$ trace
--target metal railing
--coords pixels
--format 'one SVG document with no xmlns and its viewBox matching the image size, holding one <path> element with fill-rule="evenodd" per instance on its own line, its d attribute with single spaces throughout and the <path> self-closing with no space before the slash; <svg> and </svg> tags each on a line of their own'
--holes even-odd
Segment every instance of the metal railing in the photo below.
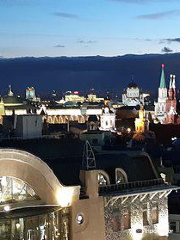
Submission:
<svg viewBox="0 0 180 240">
<path fill-rule="evenodd" d="M 121 192 L 129 190 L 137 189 L 139 188 L 150 187 L 164 184 L 164 182 L 162 178 L 158 179 L 156 179 L 141 181 L 130 182 L 117 184 L 107 185 L 103 186 L 99 186 L 99 192 L 100 194 L 107 193 Z"/>
</svg>

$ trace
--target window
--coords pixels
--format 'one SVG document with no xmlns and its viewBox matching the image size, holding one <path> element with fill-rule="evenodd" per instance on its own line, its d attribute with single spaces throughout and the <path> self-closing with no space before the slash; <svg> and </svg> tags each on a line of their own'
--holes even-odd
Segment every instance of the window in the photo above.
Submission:
<svg viewBox="0 0 180 240">
<path fill-rule="evenodd" d="M 174 231 L 172 232 L 175 233 L 177 232 L 176 225 L 176 221 L 170 221 L 170 230 Z"/>
<path fill-rule="evenodd" d="M 113 210 L 112 223 L 112 227 L 114 232 L 122 231 L 121 230 L 121 223 L 120 212 L 119 208 L 114 208 Z"/>
<path fill-rule="evenodd" d="M 149 225 L 148 218 L 148 207 L 146 202 L 144 205 L 143 203 L 143 226 L 145 226 Z"/>
<path fill-rule="evenodd" d="M 39 199 L 33 189 L 24 182 L 22 180 L 11 177 L 4 176 L 0 178 L 0 204 L 15 202 L 31 200 Z"/>
<path fill-rule="evenodd" d="M 98 175 L 98 181 L 99 185 L 103 186 L 101 185 L 107 185 L 108 183 L 107 179 L 104 174 L 100 173 Z"/>
<path fill-rule="evenodd" d="M 158 212 L 158 204 L 157 203 L 153 203 L 152 206 L 152 222 L 153 224 L 157 224 L 158 222 L 159 215 Z"/>
<path fill-rule="evenodd" d="M 127 176 L 124 170 L 119 168 L 118 168 L 115 170 L 116 184 L 124 183 L 127 182 Z"/>
<path fill-rule="evenodd" d="M 127 207 L 123 209 L 122 218 L 123 229 L 126 230 L 131 228 L 131 222 L 130 213 L 130 209 L 131 208 Z"/>
</svg>

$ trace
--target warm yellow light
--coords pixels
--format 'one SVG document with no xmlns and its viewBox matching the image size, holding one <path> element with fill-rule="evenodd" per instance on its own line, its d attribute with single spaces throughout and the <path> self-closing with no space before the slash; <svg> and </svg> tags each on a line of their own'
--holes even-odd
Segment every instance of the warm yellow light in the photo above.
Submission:
<svg viewBox="0 0 180 240">
<path fill-rule="evenodd" d="M 73 194 L 73 189 L 71 188 L 62 187 L 62 188 L 58 190 L 57 194 L 57 198 L 58 202 L 59 203 L 61 207 L 67 207 L 71 205 Z"/>
<path fill-rule="evenodd" d="M 16 228 L 19 229 L 20 227 L 20 223 L 16 223 Z"/>
</svg>

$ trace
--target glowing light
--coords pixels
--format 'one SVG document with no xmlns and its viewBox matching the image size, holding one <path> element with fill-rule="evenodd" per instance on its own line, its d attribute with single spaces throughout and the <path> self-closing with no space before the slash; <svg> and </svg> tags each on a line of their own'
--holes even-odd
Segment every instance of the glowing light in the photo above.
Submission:
<svg viewBox="0 0 180 240">
<path fill-rule="evenodd" d="M 80 93 L 78 91 L 74 91 L 74 94 L 77 95 Z"/>
<path fill-rule="evenodd" d="M 8 212 L 9 210 L 10 212 L 10 207 L 11 206 L 8 205 L 4 206 L 4 211 Z"/>
<path fill-rule="evenodd" d="M 2 186 L 6 186 L 7 185 L 7 181 L 5 176 L 3 176 L 1 180 L 1 184 Z"/>
<path fill-rule="evenodd" d="M 84 220 L 83 216 L 81 215 L 83 214 L 78 214 L 77 217 L 77 222 L 79 225 L 83 224 Z"/>
<path fill-rule="evenodd" d="M 162 68 L 166 67 L 165 66 L 165 64 L 162 64 Z"/>
<path fill-rule="evenodd" d="M 74 192 L 72 188 L 68 188 L 62 187 L 64 188 L 59 189 L 57 193 L 57 197 L 58 203 L 59 203 L 61 207 L 66 207 L 70 206 L 72 201 L 73 193 Z"/>
<path fill-rule="evenodd" d="M 130 133 L 131 132 L 131 128 L 127 128 L 127 132 Z"/>
<path fill-rule="evenodd" d="M 16 228 L 19 229 L 20 227 L 20 223 L 16 223 Z"/>
</svg>

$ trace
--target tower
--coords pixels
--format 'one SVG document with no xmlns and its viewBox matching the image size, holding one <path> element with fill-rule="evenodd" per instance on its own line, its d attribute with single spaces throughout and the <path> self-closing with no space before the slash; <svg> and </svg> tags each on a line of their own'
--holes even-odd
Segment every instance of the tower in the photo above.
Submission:
<svg viewBox="0 0 180 240">
<path fill-rule="evenodd" d="M 155 102 L 155 116 L 161 121 L 163 121 L 164 117 L 165 117 L 166 109 L 167 94 L 167 90 L 165 78 L 165 74 L 164 70 L 165 66 L 166 65 L 162 64 L 162 69 L 161 73 L 160 84 L 158 90 L 158 100 L 159 101 Z"/>
<path fill-rule="evenodd" d="M 167 124 L 168 123 L 175 123 L 177 114 L 176 110 L 177 106 L 176 94 L 176 90 L 175 75 L 170 74 L 172 75 L 170 75 L 169 87 L 168 94 L 168 98 L 166 102 L 166 116 L 164 120 L 163 119 L 163 123 Z"/>
<path fill-rule="evenodd" d="M 144 133 L 144 132 L 149 130 L 149 121 L 146 119 L 144 110 L 142 104 L 139 111 L 139 118 L 136 118 L 135 121 L 135 129 L 136 133 Z"/>
<path fill-rule="evenodd" d="M 8 96 L 10 97 L 14 96 L 14 93 L 12 92 L 12 88 L 10 84 L 9 87 Z"/>
</svg>

